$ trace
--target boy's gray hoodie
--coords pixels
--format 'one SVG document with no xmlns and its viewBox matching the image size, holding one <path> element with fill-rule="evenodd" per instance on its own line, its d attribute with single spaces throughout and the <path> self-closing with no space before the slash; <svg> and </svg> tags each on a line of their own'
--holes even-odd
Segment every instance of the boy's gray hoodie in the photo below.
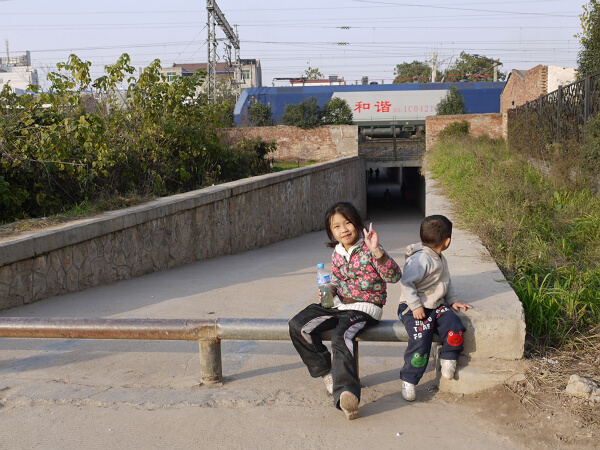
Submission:
<svg viewBox="0 0 600 450">
<path fill-rule="evenodd" d="M 405 256 L 405 264 L 402 274 L 400 303 L 406 303 L 409 307 L 404 312 L 412 311 L 422 306 L 429 309 L 435 309 L 443 304 L 450 305 L 457 301 L 455 297 L 456 295 L 451 282 L 447 261 L 443 255 L 439 255 L 430 248 L 420 243 L 409 245 Z"/>
</svg>

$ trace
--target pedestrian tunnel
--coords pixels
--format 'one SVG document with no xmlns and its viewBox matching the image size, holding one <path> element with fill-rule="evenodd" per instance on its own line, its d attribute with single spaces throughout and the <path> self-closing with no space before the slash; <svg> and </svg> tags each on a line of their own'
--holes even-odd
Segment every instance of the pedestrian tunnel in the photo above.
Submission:
<svg viewBox="0 0 600 450">
<path fill-rule="evenodd" d="M 367 180 L 367 214 L 384 212 L 395 213 L 406 211 L 416 211 L 425 216 L 425 180 L 420 171 L 421 167 L 386 167 L 368 162 L 366 174 Z"/>
</svg>

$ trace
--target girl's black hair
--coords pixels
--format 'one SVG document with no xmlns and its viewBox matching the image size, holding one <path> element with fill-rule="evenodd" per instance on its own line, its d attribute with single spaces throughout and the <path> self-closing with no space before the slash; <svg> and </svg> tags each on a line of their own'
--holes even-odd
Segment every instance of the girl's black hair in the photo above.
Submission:
<svg viewBox="0 0 600 450">
<path fill-rule="evenodd" d="M 348 202 L 338 202 L 329 208 L 325 216 L 325 228 L 330 242 L 325 244 L 329 247 L 335 247 L 338 243 L 333 236 L 331 229 L 331 218 L 337 213 L 341 214 L 345 218 L 352 223 L 360 235 L 365 227 L 364 226 L 361 216 L 354 206 Z"/>
</svg>

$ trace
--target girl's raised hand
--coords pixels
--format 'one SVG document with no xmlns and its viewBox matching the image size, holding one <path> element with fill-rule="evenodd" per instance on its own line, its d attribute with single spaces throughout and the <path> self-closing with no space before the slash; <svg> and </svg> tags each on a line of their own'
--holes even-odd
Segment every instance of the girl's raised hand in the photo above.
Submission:
<svg viewBox="0 0 600 450">
<path fill-rule="evenodd" d="M 363 229 L 364 239 L 366 245 L 369 248 L 376 258 L 380 258 L 383 254 L 383 253 L 379 247 L 379 240 L 377 232 L 373 228 L 372 223 L 370 223 L 369 230 Z"/>
</svg>

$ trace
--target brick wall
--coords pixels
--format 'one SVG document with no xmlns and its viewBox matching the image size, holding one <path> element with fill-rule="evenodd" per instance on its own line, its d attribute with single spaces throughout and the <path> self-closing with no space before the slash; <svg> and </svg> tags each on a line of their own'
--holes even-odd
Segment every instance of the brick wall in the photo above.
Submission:
<svg viewBox="0 0 600 450">
<path fill-rule="evenodd" d="M 426 118 L 426 151 L 437 143 L 439 133 L 447 126 L 451 123 L 466 120 L 470 125 L 470 134 L 475 137 L 486 136 L 496 139 L 502 137 L 502 115 L 499 113 L 490 113 L 486 114 L 451 115 L 441 116 L 430 116 Z"/>
<path fill-rule="evenodd" d="M 297 127 L 287 126 L 257 127 L 241 127 L 222 130 L 226 137 L 232 141 L 238 141 L 242 138 L 251 138 L 260 137 L 266 141 L 276 140 L 277 144 L 277 150 L 268 156 L 278 161 L 326 161 L 337 158 L 358 155 L 358 127 L 354 125 L 331 125 L 308 129 L 302 129 Z"/>
<path fill-rule="evenodd" d="M 500 112 L 503 113 L 509 109 L 514 108 L 548 93 L 547 91 L 548 77 L 548 66 L 539 65 L 525 72 L 516 70 L 512 71 L 500 97 Z"/>
</svg>

